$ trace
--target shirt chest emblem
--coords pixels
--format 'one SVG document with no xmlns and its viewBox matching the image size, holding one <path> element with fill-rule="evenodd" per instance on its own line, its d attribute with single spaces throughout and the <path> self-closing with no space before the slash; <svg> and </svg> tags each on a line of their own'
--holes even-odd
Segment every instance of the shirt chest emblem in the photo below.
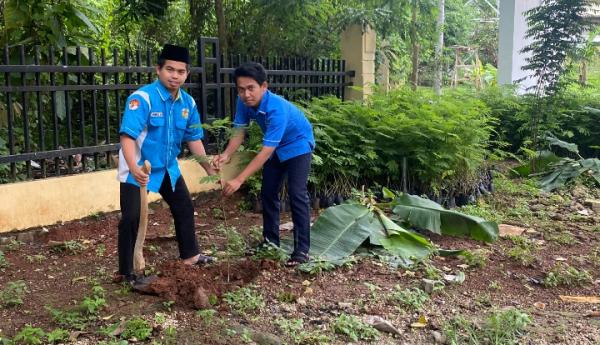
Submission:
<svg viewBox="0 0 600 345">
<path fill-rule="evenodd" d="M 189 109 L 187 108 L 183 108 L 181 114 L 182 118 L 186 119 L 187 120 L 189 116 Z"/>
<path fill-rule="evenodd" d="M 140 103 L 137 99 L 133 99 L 131 100 L 130 101 L 128 107 L 131 110 L 135 110 L 139 108 L 140 104 Z"/>
</svg>

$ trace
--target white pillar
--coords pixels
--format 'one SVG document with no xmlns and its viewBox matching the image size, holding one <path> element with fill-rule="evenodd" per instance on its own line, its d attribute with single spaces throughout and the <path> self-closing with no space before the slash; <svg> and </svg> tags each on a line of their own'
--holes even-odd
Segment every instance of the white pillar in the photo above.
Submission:
<svg viewBox="0 0 600 345">
<path fill-rule="evenodd" d="M 526 39 L 527 23 L 524 12 L 540 5 L 542 0 L 500 0 L 499 9 L 500 13 L 499 30 L 498 79 L 499 84 L 513 84 L 518 80 L 531 74 L 531 71 L 523 71 L 522 68 L 526 63 L 525 59 L 529 56 L 520 52 L 522 49 L 531 43 L 531 39 Z M 519 92 L 524 93 L 527 88 L 536 84 L 535 78 L 528 78 L 519 83 Z"/>
</svg>

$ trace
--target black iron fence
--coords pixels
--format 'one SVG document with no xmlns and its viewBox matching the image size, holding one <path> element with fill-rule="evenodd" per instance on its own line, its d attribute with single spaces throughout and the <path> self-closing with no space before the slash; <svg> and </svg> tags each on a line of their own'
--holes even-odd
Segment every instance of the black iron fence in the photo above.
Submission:
<svg viewBox="0 0 600 345">
<path fill-rule="evenodd" d="M 111 157 L 119 148 L 118 132 L 125 101 L 129 94 L 142 85 L 154 81 L 158 51 L 133 52 L 79 47 L 57 51 L 51 48 L 43 51 L 40 47 L 6 46 L 2 51 L 3 62 L 0 66 L 0 183 L 104 169 L 113 166 Z M 345 70 L 344 60 L 286 57 L 254 57 L 242 55 L 223 56 L 219 51 L 219 43 L 217 38 L 201 38 L 192 51 L 196 57 L 184 87 L 195 99 L 204 123 L 230 115 L 235 108 L 236 92 L 231 76 L 235 67 L 246 61 L 260 61 L 268 71 L 270 89 L 293 101 L 329 94 L 344 98 L 344 88 L 352 84 L 347 79 L 354 74 Z"/>
</svg>

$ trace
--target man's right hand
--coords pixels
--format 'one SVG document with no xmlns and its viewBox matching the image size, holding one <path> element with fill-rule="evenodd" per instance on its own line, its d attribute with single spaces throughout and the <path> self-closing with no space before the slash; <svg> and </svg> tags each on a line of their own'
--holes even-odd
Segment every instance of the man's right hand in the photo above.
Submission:
<svg viewBox="0 0 600 345">
<path fill-rule="evenodd" d="M 221 154 L 216 156 L 215 156 L 212 161 L 212 165 L 214 166 L 216 170 L 220 170 L 223 165 L 228 163 L 230 161 L 230 157 L 228 154 L 224 153 Z"/>
<path fill-rule="evenodd" d="M 141 186 L 145 186 L 148 184 L 149 180 L 149 175 L 143 172 L 140 166 L 135 165 L 134 168 L 130 167 L 130 173 L 132 173 L 137 183 Z"/>
</svg>

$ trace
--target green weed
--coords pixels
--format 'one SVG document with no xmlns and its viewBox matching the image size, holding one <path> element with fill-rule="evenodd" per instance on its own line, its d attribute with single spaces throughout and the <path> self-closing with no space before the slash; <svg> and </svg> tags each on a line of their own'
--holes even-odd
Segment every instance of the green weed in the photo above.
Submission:
<svg viewBox="0 0 600 345">
<path fill-rule="evenodd" d="M 414 310 L 420 310 L 425 304 L 429 299 L 429 295 L 424 291 L 416 287 L 403 289 L 398 285 L 395 286 L 395 291 L 391 294 L 390 298 L 392 301 L 408 307 Z"/>
<path fill-rule="evenodd" d="M 26 257 L 26 261 L 30 263 L 41 263 L 48 259 L 46 257 L 46 256 L 40 254 L 37 254 L 33 255 L 27 255 Z"/>
<path fill-rule="evenodd" d="M 20 280 L 21 281 L 8 282 L 4 288 L 4 289 L 0 291 L 0 304 L 4 307 L 11 307 L 23 304 L 23 298 L 25 294 L 29 292 L 29 291 L 24 281 Z"/>
<path fill-rule="evenodd" d="M 55 253 L 65 253 L 69 255 L 74 255 L 78 254 L 82 252 L 87 248 L 83 243 L 76 240 L 70 240 L 51 247 L 51 251 Z"/>
<path fill-rule="evenodd" d="M 4 252 L 2 251 L 0 251 L 0 270 L 2 270 L 2 271 L 10 266 L 10 263 L 5 256 Z"/>
<path fill-rule="evenodd" d="M 525 237 L 521 236 L 509 236 L 510 240 L 512 241 L 515 246 L 508 251 L 507 254 L 510 258 L 514 259 L 522 265 L 526 266 L 530 266 L 534 264 L 537 260 L 535 254 L 537 250 L 537 246 L 534 241 L 532 241 Z"/>
<path fill-rule="evenodd" d="M 493 311 L 482 326 L 461 316 L 453 318 L 444 325 L 444 333 L 447 337 L 447 344 L 470 344 L 474 345 L 485 344 L 501 345 L 512 344 L 518 344 L 519 339 L 525 332 L 528 326 L 532 321 L 529 315 L 517 309 L 511 309 L 504 311 Z"/>
<path fill-rule="evenodd" d="M 490 252 L 484 249 L 478 249 L 474 250 L 466 250 L 459 256 L 465 263 L 471 267 L 477 267 L 482 268 L 486 266 Z"/>
<path fill-rule="evenodd" d="M 309 345 L 313 344 L 317 345 L 329 343 L 331 341 L 331 337 L 318 331 L 312 331 L 306 330 L 303 320 L 299 318 L 297 319 L 293 319 L 277 318 L 274 323 L 278 326 L 285 336 L 289 338 L 292 344 L 304 344 Z"/>
<path fill-rule="evenodd" d="M 573 235 L 570 232 L 566 231 L 562 231 L 562 232 L 550 234 L 547 234 L 546 237 L 548 241 L 552 241 L 560 244 L 567 245 L 572 245 L 576 243 L 577 241 Z"/>
<path fill-rule="evenodd" d="M 355 342 L 362 340 L 375 340 L 379 338 L 379 333 L 376 329 L 371 326 L 366 324 L 357 317 L 353 315 L 342 314 L 333 321 L 333 328 L 336 333 L 346 335 L 350 339 Z"/>
<path fill-rule="evenodd" d="M 143 341 L 149 339 L 152 334 L 153 327 L 145 320 L 140 317 L 134 317 L 125 323 L 123 332 L 120 334 L 121 338 L 130 340 L 134 338 L 138 341 Z"/>
<path fill-rule="evenodd" d="M 24 243 L 24 242 L 15 239 L 11 239 L 6 245 L 5 243 L 4 250 L 7 252 L 11 252 L 19 249 Z"/>
<path fill-rule="evenodd" d="M 59 328 L 57 328 L 47 334 L 47 338 L 48 342 L 52 344 L 59 343 L 64 343 L 69 339 L 70 335 L 70 333 L 66 330 Z"/>
<path fill-rule="evenodd" d="M 101 243 L 96 246 L 95 251 L 96 256 L 101 257 L 103 257 L 106 251 L 106 247 L 105 245 Z"/>
<path fill-rule="evenodd" d="M 543 281 L 543 285 L 547 287 L 555 287 L 560 285 L 573 286 L 580 286 L 592 283 L 593 279 L 592 275 L 586 270 L 579 271 L 576 268 L 564 263 L 557 263 L 546 275 Z"/>
<path fill-rule="evenodd" d="M 46 338 L 46 334 L 42 329 L 34 327 L 28 324 L 22 329 L 14 336 L 13 341 L 16 344 L 24 344 L 31 345 L 44 344 L 44 339 Z"/>
<path fill-rule="evenodd" d="M 197 310 L 196 315 L 200 317 L 207 326 L 209 326 L 213 321 L 217 312 L 213 309 L 205 309 L 201 310 Z"/>
<path fill-rule="evenodd" d="M 230 292 L 224 294 L 224 300 L 232 310 L 240 314 L 244 315 L 250 312 L 252 312 L 264 307 L 265 303 L 262 296 L 255 290 L 249 287 L 242 287 L 234 291 Z"/>
</svg>

